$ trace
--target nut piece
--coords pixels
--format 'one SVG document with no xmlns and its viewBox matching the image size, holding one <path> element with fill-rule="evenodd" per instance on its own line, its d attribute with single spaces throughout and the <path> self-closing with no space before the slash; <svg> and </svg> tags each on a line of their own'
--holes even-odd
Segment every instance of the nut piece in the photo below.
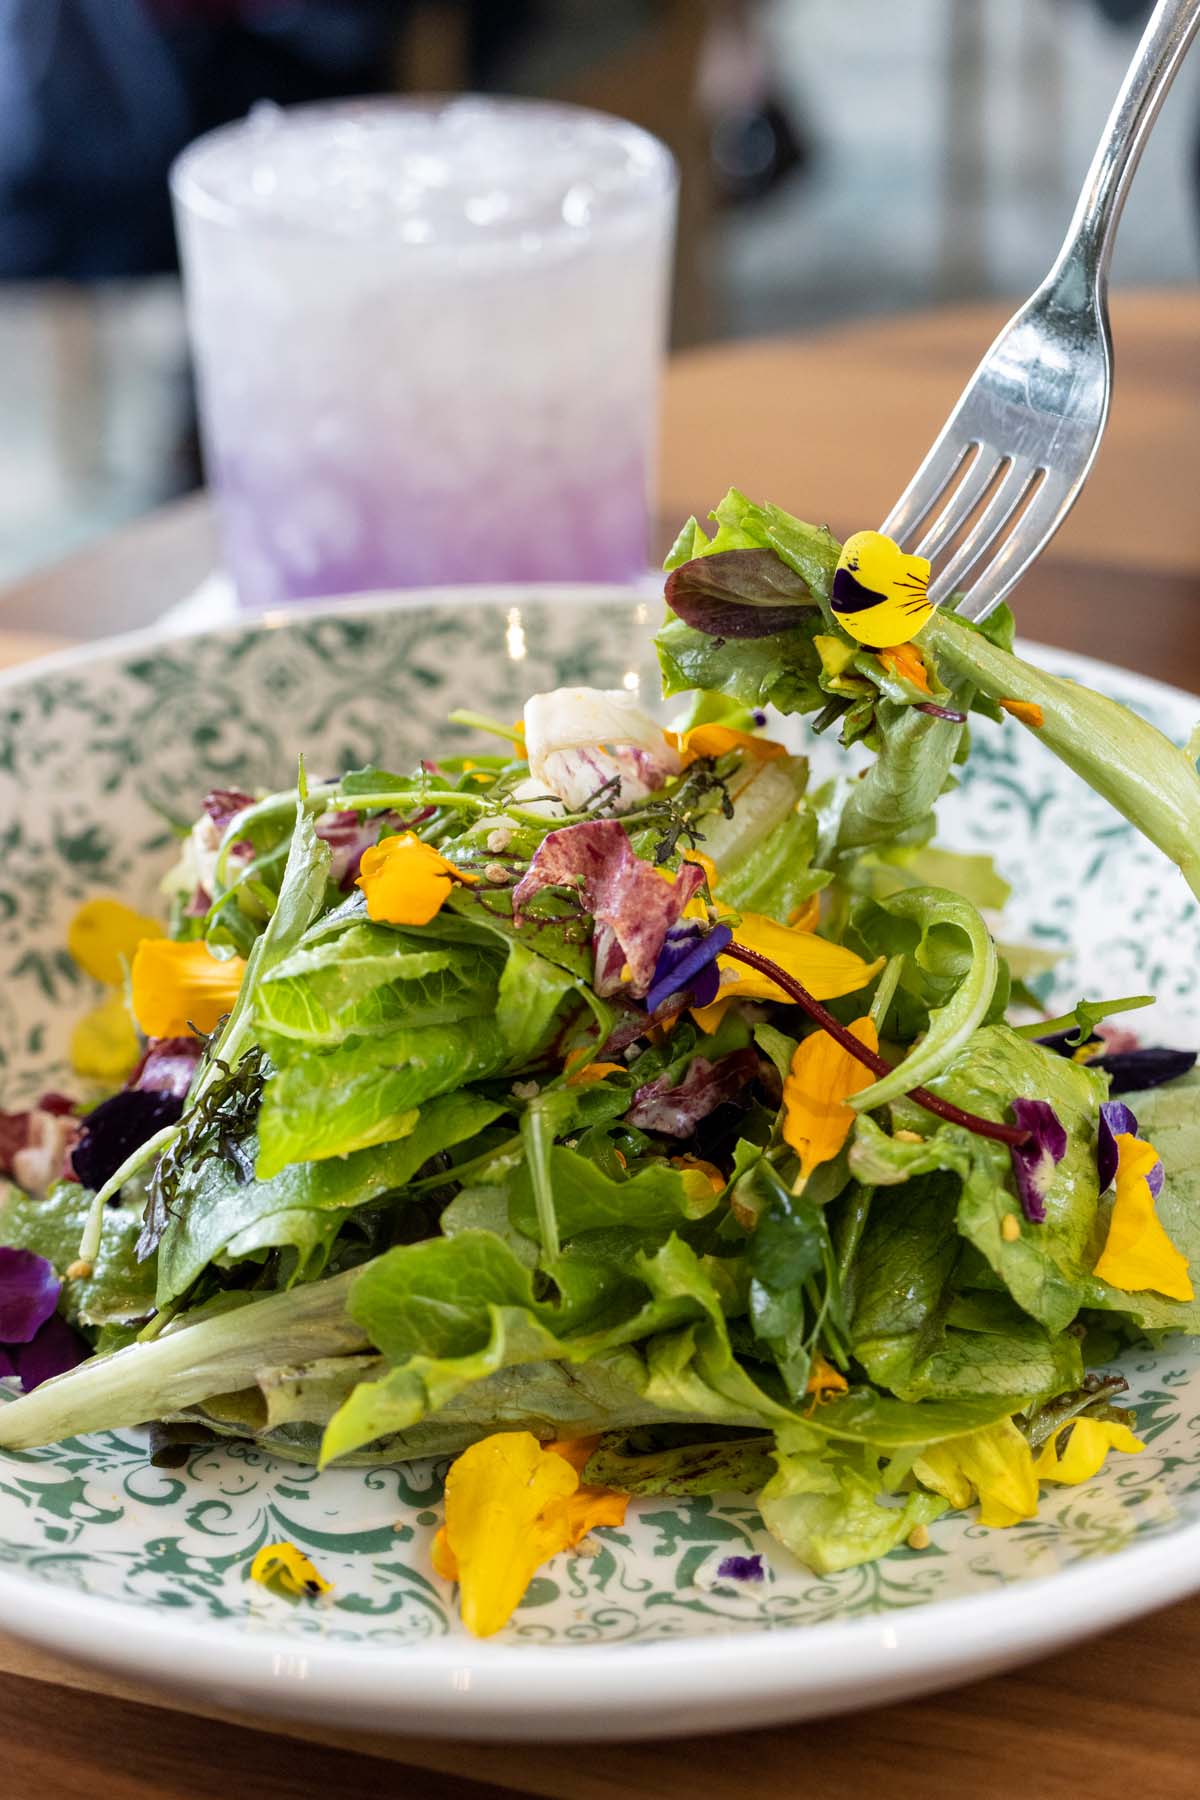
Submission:
<svg viewBox="0 0 1200 1800">
<path fill-rule="evenodd" d="M 1006 1212 L 1001 1223 L 1001 1235 L 1003 1240 L 1008 1243 L 1013 1243 L 1019 1240 L 1021 1235 L 1020 1223 L 1015 1214 Z"/>
<path fill-rule="evenodd" d="M 927 1526 L 922 1523 L 918 1523 L 909 1534 L 906 1541 L 909 1548 L 917 1551 L 926 1549 L 930 1543 L 930 1536 Z"/>
</svg>

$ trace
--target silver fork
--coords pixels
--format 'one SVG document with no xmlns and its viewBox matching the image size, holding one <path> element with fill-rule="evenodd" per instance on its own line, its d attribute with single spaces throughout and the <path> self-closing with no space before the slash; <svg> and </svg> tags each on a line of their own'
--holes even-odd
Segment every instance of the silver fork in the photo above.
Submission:
<svg viewBox="0 0 1200 1800">
<path fill-rule="evenodd" d="M 1050 540 L 1075 501 L 1097 454 L 1110 406 L 1113 360 L 1107 301 L 1108 273 L 1116 227 L 1140 155 L 1163 100 L 1200 23 L 1200 0 L 1159 0 L 1132 60 L 1086 178 L 1066 239 L 1046 279 L 995 339 L 913 479 L 881 528 L 904 548 L 929 558 L 934 567 L 928 592 L 936 603 L 965 588 L 958 615 L 980 621 L 998 606 Z"/>
</svg>

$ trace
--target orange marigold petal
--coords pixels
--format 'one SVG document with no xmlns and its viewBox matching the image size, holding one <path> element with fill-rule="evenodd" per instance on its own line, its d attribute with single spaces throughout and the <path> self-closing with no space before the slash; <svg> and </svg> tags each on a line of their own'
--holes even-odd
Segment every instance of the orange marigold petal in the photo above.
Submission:
<svg viewBox="0 0 1200 1800">
<path fill-rule="evenodd" d="M 931 692 L 926 665 L 919 649 L 911 641 L 880 650 L 877 654 L 880 662 L 886 670 L 900 678 L 905 679 L 927 694 Z"/>
<path fill-rule="evenodd" d="M 400 925 L 422 925 L 432 920 L 448 897 L 454 881 L 474 884 L 480 877 L 459 868 L 411 831 L 387 837 L 364 851 L 356 885 L 364 891 L 371 920 Z"/>
<path fill-rule="evenodd" d="M 1015 699 L 1001 698 L 997 703 L 1001 709 L 1030 727 L 1039 728 L 1044 725 L 1044 710 L 1039 704 Z"/>
<path fill-rule="evenodd" d="M 179 942 L 165 938 L 143 939 L 134 953 L 131 975 L 132 1009 L 138 1025 L 147 1037 L 188 1036 L 192 1027 L 200 1033 L 210 1033 L 231 1009 L 242 985 L 246 964 L 239 956 L 221 961 L 212 955 L 203 941 Z"/>
<path fill-rule="evenodd" d="M 696 725 L 682 733 L 668 732 L 664 734 L 679 752 L 685 768 L 701 757 L 718 757 L 736 749 L 756 761 L 770 761 L 787 755 L 786 747 L 778 742 L 716 723 Z"/>
<path fill-rule="evenodd" d="M 783 1090 L 783 1137 L 799 1158 L 801 1179 L 805 1181 L 817 1166 L 838 1155 L 857 1117 L 845 1101 L 869 1085 L 874 1078 L 872 1071 L 856 1060 L 829 1034 L 818 1029 L 801 1041 L 794 1053 Z M 878 1035 L 871 1018 L 862 1017 L 849 1026 L 850 1033 L 867 1048 L 878 1051 Z"/>
</svg>

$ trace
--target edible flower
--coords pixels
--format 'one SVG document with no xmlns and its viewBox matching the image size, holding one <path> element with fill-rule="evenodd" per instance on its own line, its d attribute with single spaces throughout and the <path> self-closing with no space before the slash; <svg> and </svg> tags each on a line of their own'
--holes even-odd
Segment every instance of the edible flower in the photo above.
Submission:
<svg viewBox="0 0 1200 1800">
<path fill-rule="evenodd" d="M 718 1579 L 741 1581 L 761 1582 L 766 1578 L 761 1553 L 756 1553 L 748 1556 L 735 1554 L 725 1557 L 718 1565 L 716 1572 Z"/>
<path fill-rule="evenodd" d="M 18 1376 L 24 1393 L 79 1363 L 90 1353 L 56 1309 L 63 1285 L 49 1260 L 26 1249 L 0 1247 L 0 1376 Z"/>
<path fill-rule="evenodd" d="M 903 644 L 919 633 L 935 610 L 927 594 L 931 565 L 927 558 L 904 553 L 892 539 L 875 530 L 862 530 L 845 539 L 831 586 L 831 608 L 839 624 L 862 645 L 874 651 Z"/>
<path fill-rule="evenodd" d="M 368 914 L 373 921 L 400 925 L 424 925 L 434 918 L 448 897 L 454 881 L 476 883 L 479 877 L 461 870 L 411 831 L 388 837 L 363 850 L 356 884 L 366 895 Z"/>
<path fill-rule="evenodd" d="M 818 1029 L 797 1044 L 783 1088 L 783 1138 L 801 1160 L 797 1192 L 816 1167 L 838 1155 L 857 1118 L 846 1099 L 867 1087 L 874 1078 L 872 1071 L 853 1058 L 830 1034 Z M 855 1020 L 848 1028 L 854 1037 L 872 1051 L 878 1051 L 878 1031 L 868 1015 Z"/>
<path fill-rule="evenodd" d="M 163 929 L 159 921 L 140 914 L 112 897 L 97 897 L 82 904 L 75 913 L 67 930 L 67 947 L 74 960 L 86 973 L 107 986 L 117 986 L 122 983 L 139 943 L 144 939 L 162 937 Z"/>
<path fill-rule="evenodd" d="M 101 896 L 84 902 L 76 911 L 67 930 L 67 948 L 83 972 L 107 986 L 121 989 L 140 942 L 163 936 L 160 922 L 140 914 L 114 898 Z M 75 1072 L 83 1077 L 111 1084 L 122 1080 L 139 1059 L 138 1041 L 122 991 L 107 997 L 74 1024 L 68 1053 Z"/>
<path fill-rule="evenodd" d="M 627 1072 L 624 1064 L 595 1059 L 589 1062 L 582 1061 L 589 1053 L 584 1047 L 569 1052 L 565 1061 L 565 1085 L 569 1087 L 580 1086 L 600 1081 L 610 1074 Z"/>
<path fill-rule="evenodd" d="M 1044 711 L 1040 704 L 1008 698 L 1000 698 L 997 703 L 1000 708 L 1023 723 L 1033 728 L 1041 728 L 1044 724 Z"/>
<path fill-rule="evenodd" d="M 849 1386 L 846 1378 L 823 1357 L 817 1354 L 812 1360 L 806 1384 L 806 1393 L 813 1397 L 811 1411 L 836 1394 L 846 1392 Z"/>
<path fill-rule="evenodd" d="M 576 1546 L 592 1527 L 623 1524 L 628 1496 L 581 1485 L 580 1473 L 595 1442 L 593 1438 L 543 1447 L 530 1432 L 495 1433 L 468 1448 L 452 1464 L 445 1483 L 445 1523 L 433 1542 L 432 1559 L 439 1575 L 459 1583 L 462 1621 L 471 1634 L 486 1638 L 501 1629 L 515 1611 L 537 1569 L 558 1552 Z"/>
<path fill-rule="evenodd" d="M 593 945 L 595 990 L 603 997 L 623 988 L 639 998 L 650 988 L 668 931 L 679 919 L 705 878 L 701 866 L 685 860 L 672 881 L 634 853 L 624 826 L 616 819 L 577 824 L 548 833 L 513 893 L 513 918 L 520 924 L 522 909 L 547 886 L 574 892 L 594 921 Z"/>
<path fill-rule="evenodd" d="M 864 988 L 883 965 L 884 957 L 868 963 L 851 951 L 799 927 L 785 926 L 763 914 L 743 912 L 735 932 L 736 942 L 767 957 L 804 986 L 818 1001 L 835 998 Z M 742 963 L 722 957 L 719 964 L 721 976 L 718 1000 L 739 997 L 790 1003 L 790 997 L 769 976 Z"/>
<path fill-rule="evenodd" d="M 1038 1503 L 1038 1484 L 1029 1443 L 1009 1418 L 994 1425 L 927 1447 L 914 1464 L 913 1472 L 921 1483 L 944 1497 L 952 1507 L 962 1509 L 978 1497 L 982 1525 L 1003 1528 L 1035 1515 Z"/>
<path fill-rule="evenodd" d="M 292 1598 L 313 1598 L 331 1590 L 332 1585 L 322 1577 L 312 1561 L 290 1542 L 281 1541 L 261 1547 L 254 1557 L 249 1572 L 250 1578 L 264 1586 L 277 1590 Z"/>
<path fill-rule="evenodd" d="M 1162 1186 L 1162 1163 L 1155 1148 L 1129 1131 L 1114 1132 L 1117 1153 L 1116 1194 L 1104 1249 L 1093 1273 L 1114 1287 L 1127 1292 L 1153 1290 L 1170 1298 L 1187 1301 L 1195 1298 L 1186 1257 L 1173 1245 L 1155 1210 L 1155 1196 Z"/>
<path fill-rule="evenodd" d="M 1072 1485 L 1077 1485 L 1092 1479 L 1103 1465 L 1110 1448 L 1126 1454 L 1136 1454 L 1146 1447 L 1127 1425 L 1117 1421 L 1080 1417 L 1061 1426 L 1044 1445 L 1033 1466 L 1037 1479 Z"/>
<path fill-rule="evenodd" d="M 884 669 L 898 678 L 907 681 L 927 695 L 931 693 L 926 664 L 918 648 L 910 641 L 878 651 L 878 659 Z"/>
<path fill-rule="evenodd" d="M 654 1013 L 676 994 L 690 995 L 693 1005 L 706 1006 L 716 999 L 720 980 L 716 959 L 732 940 L 733 932 L 727 924 L 708 928 L 696 919 L 684 919 L 668 928 L 645 999 L 646 1009 Z"/>
<path fill-rule="evenodd" d="M 684 769 L 701 758 L 716 758 L 735 750 L 755 761 L 770 761 L 787 755 L 786 747 L 776 741 L 716 723 L 701 723 L 680 733 L 666 732 L 666 739 L 678 750 Z"/>
<path fill-rule="evenodd" d="M 1016 1186 L 1025 1218 L 1032 1223 L 1043 1223 L 1046 1217 L 1045 1199 L 1054 1168 L 1065 1156 L 1068 1144 L 1067 1132 L 1048 1101 L 1017 1097 L 1012 1103 L 1015 1124 L 1031 1133 L 1027 1143 L 1012 1146 L 1010 1153 Z"/>
<path fill-rule="evenodd" d="M 240 989 L 247 964 L 239 956 L 220 961 L 211 954 L 203 941 L 179 942 L 165 938 L 143 939 L 133 957 L 131 988 L 133 1013 L 141 1030 L 150 1038 L 181 1038 L 193 1032 L 209 1034 L 232 1008 Z"/>
</svg>

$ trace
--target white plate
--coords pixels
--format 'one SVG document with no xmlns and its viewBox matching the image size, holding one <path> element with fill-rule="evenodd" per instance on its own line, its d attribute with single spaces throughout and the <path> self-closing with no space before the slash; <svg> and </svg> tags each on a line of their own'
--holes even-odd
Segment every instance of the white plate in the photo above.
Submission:
<svg viewBox="0 0 1200 1800">
<path fill-rule="evenodd" d="M 434 1467 L 312 1474 L 248 1448 L 198 1451 L 182 1471 L 151 1468 L 142 1435 L 128 1430 L 0 1459 L 0 1622 L 35 1641 L 126 1675 L 228 1705 L 377 1730 L 538 1738 L 714 1731 L 833 1712 L 987 1674 L 1200 1588 L 1200 1350 L 1180 1341 L 1124 1359 L 1147 1449 L 1083 1487 L 1048 1490 L 1038 1520 L 990 1533 L 962 1514 L 938 1522 L 931 1547 L 822 1580 L 799 1568 L 768 1537 L 745 1499 L 639 1501 L 596 1558 L 561 1557 L 541 1572 L 509 1628 L 485 1644 L 466 1638 L 428 1558 L 438 1490 Z M 150 632 L 66 655 L 0 678 L 0 1047 L 4 1106 L 71 1079 L 62 1065 L 71 1022 L 95 997 L 62 953 L 67 920 L 82 897 L 104 891 L 149 906 L 166 847 L 159 804 L 187 816 L 210 785 L 287 784 L 301 748 L 316 772 L 374 761 L 397 768 L 453 738 L 444 716 L 456 704 L 514 717 L 526 693 L 568 681 L 656 688 L 649 639 L 658 608 L 613 589 L 452 591 L 294 613 L 190 637 Z M 979 724 L 963 787 L 944 803 L 943 842 L 992 851 L 1015 887 L 1003 934 L 1065 951 L 1045 998 L 1156 989 L 1161 1003 L 1138 1024 L 1165 1043 L 1200 1040 L 1200 918 L 1176 872 L 1017 726 Z M 1175 690 L 1055 651 L 1038 653 L 1051 668 L 1103 687 L 1183 739 L 1198 703 Z M 255 1549 L 282 1536 L 302 1545 L 336 1586 L 325 1602 L 291 1606 L 245 1578 Z M 722 1557 L 761 1549 L 768 1576 L 760 1586 L 720 1580 Z"/>
</svg>

